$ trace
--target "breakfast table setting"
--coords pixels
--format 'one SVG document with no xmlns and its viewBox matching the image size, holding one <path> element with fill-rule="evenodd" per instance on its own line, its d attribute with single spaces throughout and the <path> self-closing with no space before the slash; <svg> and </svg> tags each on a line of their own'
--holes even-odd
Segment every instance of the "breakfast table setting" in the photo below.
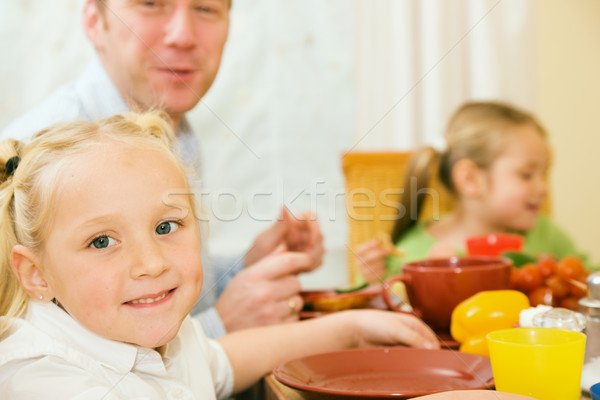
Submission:
<svg viewBox="0 0 600 400">
<path fill-rule="evenodd" d="M 600 366 L 596 358 L 597 335 L 591 335 L 596 309 L 596 301 L 600 303 L 600 273 L 581 272 L 577 275 L 566 276 L 564 270 L 573 271 L 574 260 L 555 260 L 551 270 L 547 258 L 533 259 L 517 252 L 489 248 L 484 254 L 470 254 L 458 257 L 428 259 L 405 263 L 400 274 L 392 276 L 377 284 L 360 283 L 351 287 L 325 290 L 308 290 L 301 293 L 305 304 L 300 314 L 301 319 L 315 318 L 352 308 L 374 308 L 414 314 L 431 327 L 440 341 L 440 349 L 432 350 L 400 346 L 353 349 L 312 355 L 284 362 L 263 379 L 264 398 L 271 400 L 360 399 L 403 399 L 418 398 L 443 400 L 476 398 L 507 399 L 574 400 L 585 399 L 600 400 Z M 546 305 L 531 294 L 537 289 L 518 282 L 521 268 L 535 268 L 546 271 L 543 287 L 559 278 L 575 287 L 567 298 L 577 294 L 576 303 L 559 302 L 557 297 Z"/>
</svg>

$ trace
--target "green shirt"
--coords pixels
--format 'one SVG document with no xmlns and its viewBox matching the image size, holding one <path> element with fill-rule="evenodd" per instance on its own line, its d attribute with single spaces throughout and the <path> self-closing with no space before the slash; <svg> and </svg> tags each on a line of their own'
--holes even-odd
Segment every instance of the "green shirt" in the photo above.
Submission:
<svg viewBox="0 0 600 400">
<path fill-rule="evenodd" d="M 574 255 L 580 258 L 587 266 L 588 262 L 587 257 L 578 251 L 570 237 L 555 224 L 547 216 L 539 216 L 534 227 L 529 231 L 525 233 L 521 233 L 525 239 L 523 252 L 530 255 L 550 254 L 559 259 L 569 255 Z M 401 268 L 404 263 L 423 259 L 427 258 L 431 249 L 435 243 L 435 239 L 426 231 L 426 227 L 433 221 L 429 221 L 424 223 L 418 223 L 406 232 L 397 243 L 396 247 L 402 250 L 406 255 L 405 257 L 387 257 L 386 262 L 387 276 L 395 275 L 401 272 Z M 465 254 L 465 248 L 456 249 L 457 256 Z"/>
</svg>

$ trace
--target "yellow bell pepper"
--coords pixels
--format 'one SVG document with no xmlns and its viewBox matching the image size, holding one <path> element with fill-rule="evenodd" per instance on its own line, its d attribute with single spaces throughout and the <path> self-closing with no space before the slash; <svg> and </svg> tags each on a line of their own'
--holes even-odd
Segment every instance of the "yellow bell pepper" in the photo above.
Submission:
<svg viewBox="0 0 600 400">
<path fill-rule="evenodd" d="M 502 329 L 511 328 L 519 322 L 520 311 L 530 307 L 529 299 L 524 293 L 514 290 L 495 290 L 480 292 L 459 303 L 452 312 L 450 329 L 452 337 L 461 344 L 459 350 L 464 352 L 489 356 L 485 335 L 492 331 Z"/>
</svg>

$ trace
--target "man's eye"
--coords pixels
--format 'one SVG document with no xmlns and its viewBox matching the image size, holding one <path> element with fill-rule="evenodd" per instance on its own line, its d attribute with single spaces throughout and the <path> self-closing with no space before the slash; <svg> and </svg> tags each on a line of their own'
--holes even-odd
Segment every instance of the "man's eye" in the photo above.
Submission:
<svg viewBox="0 0 600 400">
<path fill-rule="evenodd" d="M 107 236 L 99 236 L 91 241 L 90 246 L 91 247 L 99 249 L 107 248 L 107 247 L 116 243 L 115 240 Z"/>
<path fill-rule="evenodd" d="M 140 4 L 145 7 L 152 8 L 161 7 L 165 5 L 165 4 L 164 0 L 158 0 L 156 1 L 141 1 Z"/>
<path fill-rule="evenodd" d="M 520 172 L 519 173 L 520 177 L 525 180 L 530 180 L 533 178 L 534 174 L 534 172 L 530 171 L 522 171 Z"/>
<path fill-rule="evenodd" d="M 179 225 L 174 222 L 170 221 L 168 222 L 164 222 L 158 225 L 156 229 L 156 233 L 160 235 L 162 235 L 170 233 L 176 231 L 179 227 Z"/>
<path fill-rule="evenodd" d="M 194 7 L 195 10 L 202 13 L 219 15 L 228 12 L 229 8 L 228 4 L 228 0 L 219 0 L 207 1 L 203 0 L 198 2 Z"/>
</svg>

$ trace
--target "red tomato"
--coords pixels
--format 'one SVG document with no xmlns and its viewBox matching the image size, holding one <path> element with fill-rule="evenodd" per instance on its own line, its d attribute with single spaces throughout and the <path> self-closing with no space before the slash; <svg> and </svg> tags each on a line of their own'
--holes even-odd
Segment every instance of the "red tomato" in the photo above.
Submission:
<svg viewBox="0 0 600 400">
<path fill-rule="evenodd" d="M 568 282 L 570 295 L 576 298 L 580 298 L 584 297 L 587 293 L 587 286 L 585 283 L 585 277 L 582 276 L 575 279 L 573 279 Z"/>
<path fill-rule="evenodd" d="M 549 287 L 552 291 L 554 298 L 562 298 L 568 295 L 570 291 L 570 287 L 569 283 L 564 280 L 556 275 L 554 275 L 547 278 L 545 282 L 545 286 Z"/>
<path fill-rule="evenodd" d="M 510 272 L 510 288 L 513 289 L 519 290 L 519 280 L 520 280 L 519 276 L 520 274 L 519 269 L 515 268 L 516 267 L 511 267 Z"/>
<path fill-rule="evenodd" d="M 518 279 L 518 285 L 519 289 L 528 292 L 540 287 L 542 284 L 542 277 L 540 273 L 535 264 L 527 264 L 522 266 L 519 270 Z"/>
<path fill-rule="evenodd" d="M 537 261 L 536 265 L 541 274 L 543 279 L 545 279 L 551 276 L 556 274 L 557 270 L 557 262 L 553 257 L 549 256 L 543 256 Z"/>
<path fill-rule="evenodd" d="M 566 280 L 571 279 L 575 279 L 584 274 L 585 272 L 585 267 L 581 260 L 574 256 L 567 256 L 560 260 L 558 264 L 557 270 L 557 274 L 562 278 Z"/>
<path fill-rule="evenodd" d="M 534 307 L 541 304 L 546 305 L 552 306 L 556 306 L 556 301 L 554 297 L 551 289 L 547 287 L 539 287 L 534 290 L 528 295 L 530 302 L 531 306 Z"/>
<path fill-rule="evenodd" d="M 568 296 L 566 297 L 565 297 L 559 301 L 559 307 L 561 307 L 576 311 L 579 311 L 580 307 L 578 298 L 572 297 L 573 296 Z"/>
</svg>

